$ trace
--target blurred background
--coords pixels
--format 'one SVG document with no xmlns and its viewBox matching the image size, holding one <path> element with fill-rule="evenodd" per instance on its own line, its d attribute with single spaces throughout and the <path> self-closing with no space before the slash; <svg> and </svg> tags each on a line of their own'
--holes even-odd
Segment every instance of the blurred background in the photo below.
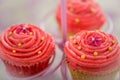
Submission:
<svg viewBox="0 0 120 80">
<path fill-rule="evenodd" d="M 28 22 L 34 24 L 35 24 L 42 27 L 45 26 L 44 28 L 47 32 L 52 33 L 53 33 L 53 30 L 57 30 L 58 26 L 55 20 L 55 12 L 56 6 L 59 1 L 60 0 L 0 0 L 0 32 L 4 29 L 14 24 L 19 23 L 24 23 Z M 120 41 L 120 23 L 120 8 L 119 10 L 120 5 L 120 1 L 118 0 L 94 0 L 100 4 L 104 12 L 111 16 L 112 20 L 114 24 L 114 29 L 112 33 L 116 36 L 119 41 Z M 9 80 L 8 77 L 7 78 L 2 62 L 0 65 L 0 80 Z M 57 70 L 56 74 L 49 76 L 49 79 L 43 79 L 46 80 L 61 80 L 60 72 L 58 71 Z M 45 23 L 43 26 L 43 20 Z M 59 53 L 58 49 L 57 52 Z"/>
</svg>

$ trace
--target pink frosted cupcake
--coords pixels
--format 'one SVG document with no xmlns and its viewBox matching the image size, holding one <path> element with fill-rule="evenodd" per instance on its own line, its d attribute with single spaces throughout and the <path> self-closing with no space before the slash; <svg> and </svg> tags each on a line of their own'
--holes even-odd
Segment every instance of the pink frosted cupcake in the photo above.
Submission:
<svg viewBox="0 0 120 80">
<path fill-rule="evenodd" d="M 67 24 L 68 35 L 72 35 L 82 30 L 93 30 L 100 29 L 102 27 L 106 20 L 105 21 L 105 16 L 99 4 L 97 3 L 93 0 L 66 0 L 66 8 Z M 61 17 L 60 12 L 61 14 L 60 10 L 61 12 L 61 4 L 58 4 L 56 11 L 56 19 L 59 25 L 60 25 L 60 30 L 61 28 Z"/>
<path fill-rule="evenodd" d="M 115 80 L 115 78 L 118 72 L 119 72 L 120 62 L 120 48 L 118 44 L 118 42 L 114 36 L 110 34 L 105 33 L 100 31 L 83 31 L 79 33 L 78 33 L 74 36 L 70 40 L 66 42 L 64 50 L 66 54 L 67 58 L 66 59 L 70 71 L 73 78 L 73 80 Z"/>
<path fill-rule="evenodd" d="M 55 42 L 54 44 L 52 37 L 47 33 L 42 30 L 36 26 L 31 24 L 16 24 L 7 29 L 0 34 L 0 56 L 5 65 L 7 70 L 11 75 L 19 77 L 24 77 L 33 75 L 38 73 L 44 70 L 48 65 L 51 57 L 54 53 Z"/>
</svg>

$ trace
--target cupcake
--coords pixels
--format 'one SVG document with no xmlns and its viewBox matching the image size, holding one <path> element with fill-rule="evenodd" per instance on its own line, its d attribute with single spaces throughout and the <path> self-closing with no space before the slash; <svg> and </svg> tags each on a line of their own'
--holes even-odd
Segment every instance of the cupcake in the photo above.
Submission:
<svg viewBox="0 0 120 80">
<path fill-rule="evenodd" d="M 105 22 L 105 16 L 102 10 L 101 9 L 100 5 L 93 0 L 66 0 L 66 13 L 67 19 L 66 17 L 67 21 L 67 30 L 68 36 L 72 35 L 82 30 L 93 30 L 100 29 Z M 61 4 L 58 4 L 56 11 L 56 19 L 60 27 L 60 31 L 61 29 L 61 17 L 60 13 L 61 9 Z"/>
<path fill-rule="evenodd" d="M 7 72 L 11 75 L 17 77 L 26 77 L 34 75 L 44 70 L 49 64 L 51 58 L 54 53 L 55 44 L 51 36 L 47 33 L 42 30 L 37 26 L 30 24 L 16 24 L 7 29 L 0 34 L 0 57 L 5 65 Z"/>
<path fill-rule="evenodd" d="M 113 35 L 109 34 L 99 31 L 81 31 L 75 35 L 69 40 L 66 43 L 64 49 L 66 55 L 66 59 L 70 73 L 71 73 L 73 80 L 115 80 L 115 78 L 118 72 L 119 72 L 120 62 L 120 48 L 117 40 Z"/>
</svg>

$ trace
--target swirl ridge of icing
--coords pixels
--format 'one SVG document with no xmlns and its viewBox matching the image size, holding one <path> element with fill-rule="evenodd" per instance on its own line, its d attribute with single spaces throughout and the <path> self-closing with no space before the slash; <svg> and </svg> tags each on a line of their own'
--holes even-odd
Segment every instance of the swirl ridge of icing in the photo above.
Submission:
<svg viewBox="0 0 120 80">
<path fill-rule="evenodd" d="M 82 30 L 93 30 L 100 29 L 101 27 L 105 22 L 106 21 L 105 16 L 102 10 L 101 9 L 100 5 L 93 0 L 66 0 L 66 7 L 67 23 L 67 28 L 68 32 L 72 33 L 70 32 L 74 33 L 78 32 Z M 56 12 L 56 18 L 59 24 L 60 26 L 61 24 L 61 20 L 60 11 L 61 7 L 60 7 L 61 5 L 59 4 L 57 9 Z"/>
<path fill-rule="evenodd" d="M 1 52 L 0 53 L 1 53 L 0 57 L 4 60 L 8 61 L 8 63 L 10 59 L 11 63 L 11 64 L 25 66 L 29 64 L 26 63 L 30 63 L 29 65 L 33 65 L 37 63 L 42 62 L 50 58 L 54 52 L 55 45 L 53 40 L 50 34 L 47 33 L 42 30 L 36 26 L 31 24 L 18 24 L 14 25 L 7 29 L 3 32 L 1 33 L 0 38 L 0 48 Z"/>
<path fill-rule="evenodd" d="M 117 39 L 113 36 L 114 35 L 109 34 L 99 31 L 82 31 L 78 33 L 74 36 L 68 41 L 66 42 L 64 50 L 66 54 L 67 58 L 67 62 L 69 62 L 68 65 L 72 68 L 76 70 L 76 69 L 80 69 L 86 72 L 92 73 L 95 74 L 101 72 L 108 71 L 115 68 L 119 67 L 120 61 L 119 62 L 120 56 L 120 47 L 119 47 Z M 91 45 L 91 41 L 92 39 L 93 43 Z M 81 48 L 78 47 L 80 46 Z M 77 43 L 74 43 L 75 42 Z"/>
</svg>

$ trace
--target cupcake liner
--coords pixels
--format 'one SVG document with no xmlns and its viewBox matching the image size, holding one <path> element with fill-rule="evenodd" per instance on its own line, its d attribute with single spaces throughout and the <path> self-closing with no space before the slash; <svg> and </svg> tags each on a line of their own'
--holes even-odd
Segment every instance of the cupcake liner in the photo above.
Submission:
<svg viewBox="0 0 120 80">
<path fill-rule="evenodd" d="M 75 70 L 69 67 L 70 72 L 73 79 L 74 80 L 116 80 L 116 77 L 119 72 L 119 68 L 115 69 L 111 71 L 98 74 L 91 74 L 84 72 L 80 70 Z"/>
<path fill-rule="evenodd" d="M 11 64 L 8 62 L 7 61 L 3 61 L 6 67 L 8 73 L 13 76 L 20 77 L 25 77 L 29 76 L 34 75 L 44 70 L 49 64 L 49 62 L 50 58 L 45 61 L 37 63 L 33 65 L 27 66 L 18 66 Z"/>
</svg>

